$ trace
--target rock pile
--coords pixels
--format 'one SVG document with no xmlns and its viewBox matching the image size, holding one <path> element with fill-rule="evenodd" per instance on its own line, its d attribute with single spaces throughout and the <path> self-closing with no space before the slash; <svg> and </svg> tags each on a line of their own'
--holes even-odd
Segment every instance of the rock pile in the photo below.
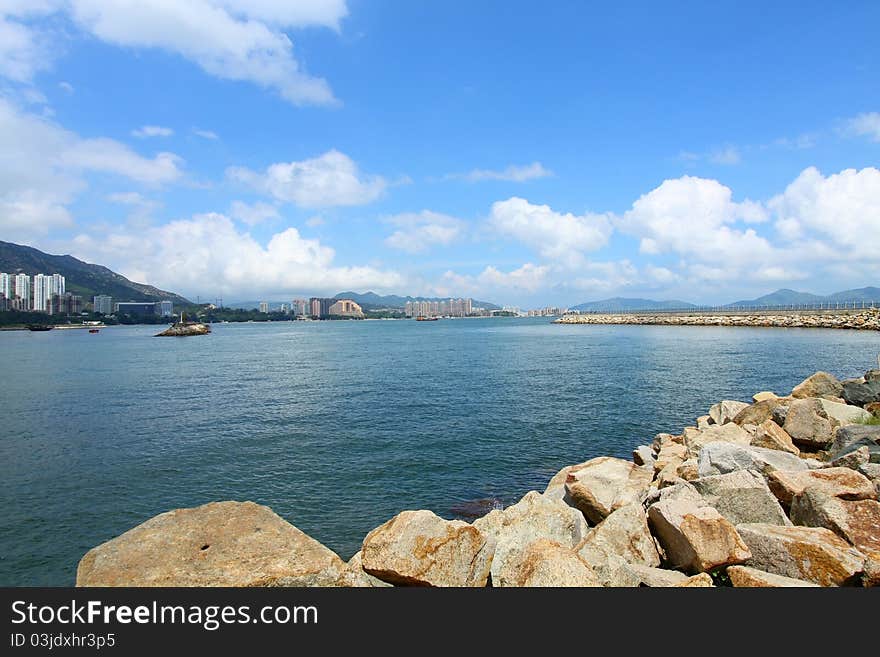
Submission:
<svg viewBox="0 0 880 657">
<path fill-rule="evenodd" d="M 427 510 L 404 511 L 369 533 L 348 563 L 267 509 L 250 502 L 222 502 L 164 513 L 89 551 L 78 565 L 77 586 L 251 586 L 642 587 L 791 587 L 880 585 L 880 425 L 872 412 L 880 408 L 880 371 L 874 369 L 858 379 L 840 381 L 823 371 L 812 375 L 785 397 L 762 391 L 749 402 L 723 400 L 679 435 L 658 434 L 650 444 L 635 447 L 632 461 L 603 456 L 561 469 L 543 492 L 532 491 L 508 508 L 493 510 L 471 523 L 444 519 Z"/>
</svg>

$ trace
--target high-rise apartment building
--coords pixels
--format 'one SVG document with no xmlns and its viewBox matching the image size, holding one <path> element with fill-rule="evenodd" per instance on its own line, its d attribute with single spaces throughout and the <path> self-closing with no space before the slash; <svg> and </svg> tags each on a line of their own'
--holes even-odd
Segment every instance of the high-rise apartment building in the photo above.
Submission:
<svg viewBox="0 0 880 657">
<path fill-rule="evenodd" d="M 50 285 L 52 281 L 52 277 L 47 275 L 37 274 L 33 278 L 33 300 L 32 309 L 38 311 L 47 312 L 51 295 L 50 292 Z"/>
<path fill-rule="evenodd" d="M 416 301 L 406 302 L 405 307 L 405 314 L 410 317 L 425 316 L 440 316 L 465 317 L 473 313 L 472 299 L 450 299 L 438 301 Z"/>
<path fill-rule="evenodd" d="M 168 317 L 173 315 L 173 302 L 169 300 L 163 300 L 156 303 L 156 314 L 157 314 L 163 317 Z"/>
<path fill-rule="evenodd" d="M 262 313 L 267 314 L 269 311 L 269 306 L 268 302 L 260 302 L 259 305 L 259 312 Z"/>
<path fill-rule="evenodd" d="M 0 295 L 2 295 L 5 300 L 11 300 L 13 296 L 13 276 L 7 273 L 0 273 Z"/>
<path fill-rule="evenodd" d="M 98 295 L 93 298 L 93 312 L 106 315 L 111 315 L 113 311 L 112 297 L 107 295 Z"/>
<path fill-rule="evenodd" d="M 29 310 L 32 308 L 31 297 L 31 278 L 26 274 L 19 274 L 14 277 L 14 286 L 13 295 L 17 298 L 18 310 Z"/>
<path fill-rule="evenodd" d="M 57 273 L 50 276 L 48 297 L 54 294 L 60 295 L 64 295 L 66 291 L 65 277 Z"/>
<path fill-rule="evenodd" d="M 309 306 L 308 302 L 304 299 L 294 299 L 292 302 L 292 311 L 294 315 L 299 317 L 303 316 L 307 316 L 309 313 Z"/>
</svg>

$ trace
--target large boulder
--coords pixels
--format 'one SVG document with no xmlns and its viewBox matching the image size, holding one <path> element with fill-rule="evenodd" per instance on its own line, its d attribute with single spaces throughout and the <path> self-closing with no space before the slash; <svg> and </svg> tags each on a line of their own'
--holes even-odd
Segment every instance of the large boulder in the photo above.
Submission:
<svg viewBox="0 0 880 657">
<path fill-rule="evenodd" d="M 864 566 L 865 556 L 832 532 L 824 528 L 793 526 L 786 527 L 767 524 L 743 524 L 736 528 L 751 552 L 751 558 L 744 564 L 757 569 L 791 578 L 806 580 L 824 586 L 855 585 L 859 583 Z"/>
<path fill-rule="evenodd" d="M 797 399 L 827 397 L 840 398 L 843 388 L 839 380 L 834 376 L 828 373 L 819 371 L 814 374 L 796 386 L 792 391 L 791 396 Z"/>
<path fill-rule="evenodd" d="M 656 455 L 651 447 L 644 445 L 640 445 L 633 452 L 633 461 L 636 465 L 653 467 L 654 463 L 656 460 Z"/>
<path fill-rule="evenodd" d="M 626 564 L 623 569 L 632 581 L 631 586 L 640 587 L 653 587 L 660 588 L 675 587 L 689 579 L 687 575 L 679 571 L 639 565 L 637 564 Z"/>
<path fill-rule="evenodd" d="M 880 464 L 880 425 L 850 425 L 838 428 L 835 433 L 833 441 L 829 449 L 829 459 L 832 460 L 865 445 L 869 449 L 871 462 Z"/>
<path fill-rule="evenodd" d="M 762 401 L 775 400 L 779 398 L 775 393 L 768 391 L 762 391 L 752 395 L 753 402 L 757 403 Z"/>
<path fill-rule="evenodd" d="M 819 585 L 809 581 L 787 577 L 741 565 L 730 566 L 726 571 L 731 583 L 734 587 L 771 588 L 806 587 L 818 587 Z"/>
<path fill-rule="evenodd" d="M 807 488 L 804 492 L 794 498 L 791 509 L 792 520 L 797 524 L 814 527 L 825 527 L 847 541 L 866 556 L 864 583 L 869 586 L 880 586 L 880 503 L 875 500 L 858 500 L 850 501 L 831 496 L 816 488 Z"/>
<path fill-rule="evenodd" d="M 756 470 L 765 474 L 777 469 L 790 470 L 805 470 L 809 468 L 808 464 L 795 455 L 782 451 L 750 446 L 746 447 L 728 443 L 717 442 L 708 444 L 701 450 L 698 462 L 700 477 L 719 474 L 724 474 L 738 470 L 749 469 Z"/>
<path fill-rule="evenodd" d="M 346 565 L 336 554 L 277 515 L 268 507 L 249 502 L 224 501 L 162 513 L 86 553 L 78 565 L 76 586 L 192 587 L 334 586 Z"/>
<path fill-rule="evenodd" d="M 772 472 L 767 475 L 768 484 L 770 489 L 784 507 L 788 508 L 791 504 L 794 497 L 800 494 L 809 487 L 814 487 L 829 495 L 852 500 L 876 498 L 876 492 L 872 482 L 859 472 L 843 467 L 833 467 L 806 471 L 787 471 L 781 470 Z"/>
<path fill-rule="evenodd" d="M 791 523 L 762 475 L 752 470 L 739 470 L 730 473 L 699 478 L 691 482 L 706 502 L 734 525 L 745 523 L 766 523 L 782 525 L 790 525 Z"/>
<path fill-rule="evenodd" d="M 600 522 L 616 509 L 629 504 L 640 502 L 654 479 L 652 468 L 637 466 L 629 461 L 611 457 L 599 457 L 573 469 L 569 472 L 566 483 L 566 499 L 570 505 L 580 510 L 591 523 L 596 524 Z"/>
<path fill-rule="evenodd" d="M 487 539 L 476 527 L 459 520 L 448 521 L 427 510 L 402 512 L 368 534 L 363 541 L 362 554 L 363 569 L 369 574 L 386 582 L 398 585 L 453 587 L 486 586 L 492 554 L 487 548 Z"/>
<path fill-rule="evenodd" d="M 858 470 L 861 466 L 869 463 L 871 454 L 868 446 L 862 446 L 834 458 L 830 462 L 830 467 L 846 467 L 851 469 Z"/>
<path fill-rule="evenodd" d="M 491 563 L 491 573 L 493 585 L 500 576 L 508 558 L 518 559 L 521 552 L 537 539 L 545 538 L 568 548 L 574 548 L 588 535 L 589 527 L 581 512 L 558 499 L 531 490 L 519 502 L 502 510 L 494 510 L 485 516 L 474 521 L 473 525 L 485 536 L 489 545 L 487 549 L 493 556 Z"/>
<path fill-rule="evenodd" d="M 869 479 L 873 483 L 879 499 L 880 497 L 880 464 L 876 463 L 867 463 L 859 467 L 858 471 Z"/>
<path fill-rule="evenodd" d="M 769 419 L 773 419 L 775 410 L 779 408 L 786 408 L 790 400 L 784 400 L 779 398 L 757 401 L 742 410 L 733 418 L 733 422 L 741 426 L 746 424 L 755 425 L 759 425 Z"/>
<path fill-rule="evenodd" d="M 694 431 L 686 431 L 684 435 L 685 446 L 690 457 L 697 457 L 704 446 L 711 443 L 720 442 L 748 446 L 752 440 L 752 436 L 740 426 L 732 422 L 724 425 L 713 425 L 704 430 Z"/>
<path fill-rule="evenodd" d="M 708 506 L 699 506 L 686 500 L 662 499 L 648 507 L 648 517 L 652 531 L 663 547 L 668 564 L 672 567 L 694 573 L 707 571 L 717 567 L 740 563 L 749 558 L 750 554 L 733 525 L 716 510 Z"/>
<path fill-rule="evenodd" d="M 739 401 L 725 400 L 711 406 L 708 413 L 710 418 L 718 425 L 723 425 L 733 420 L 739 413 L 750 405 Z"/>
<path fill-rule="evenodd" d="M 825 449 L 833 439 L 833 433 L 836 423 L 829 419 L 818 399 L 799 399 L 792 402 L 789 406 L 783 428 L 797 445 L 813 449 Z"/>
<path fill-rule="evenodd" d="M 862 407 L 872 403 L 880 401 L 880 379 L 866 380 L 866 383 L 847 383 L 843 384 L 841 397 L 849 404 Z"/>
<path fill-rule="evenodd" d="M 592 566 L 603 580 L 611 577 L 602 577 L 603 571 L 610 573 L 619 567 L 618 557 L 627 563 L 655 567 L 660 566 L 660 558 L 652 535 L 648 526 L 646 514 L 641 504 L 630 504 L 616 510 L 589 532 L 586 538 L 576 547 L 576 551 Z"/>
<path fill-rule="evenodd" d="M 771 419 L 768 419 L 756 427 L 755 433 L 750 442 L 752 446 L 788 452 L 795 455 L 799 455 L 800 451 L 793 443 L 791 438 L 786 431 Z"/>
<path fill-rule="evenodd" d="M 494 587 L 602 587 L 601 582 L 589 564 L 570 548 L 548 539 L 537 539 L 509 556 L 493 576 L 492 582 Z"/>
<path fill-rule="evenodd" d="M 651 466 L 655 473 L 659 473 L 671 465 L 675 468 L 686 460 L 688 455 L 688 451 L 684 444 L 670 441 L 661 446 Z M 692 431 L 696 432 L 697 430 L 690 428 L 685 430 L 685 437 Z"/>
<path fill-rule="evenodd" d="M 871 419 L 872 415 L 868 411 L 853 405 L 839 403 L 825 399 L 819 399 L 818 402 L 828 419 L 842 426 L 860 423 L 863 424 Z"/>
<path fill-rule="evenodd" d="M 362 557 L 362 552 L 358 551 L 347 563 L 343 572 L 335 585 L 342 587 L 355 588 L 390 587 L 394 585 L 390 584 L 370 575 L 363 570 Z"/>
</svg>

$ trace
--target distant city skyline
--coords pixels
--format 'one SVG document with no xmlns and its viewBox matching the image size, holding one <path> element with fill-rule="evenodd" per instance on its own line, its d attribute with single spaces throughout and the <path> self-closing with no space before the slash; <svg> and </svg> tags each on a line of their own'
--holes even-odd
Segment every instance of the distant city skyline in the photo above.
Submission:
<svg viewBox="0 0 880 657">
<path fill-rule="evenodd" d="M 823 294 L 880 281 L 880 256 L 873 239 L 880 216 L 880 87 L 876 81 L 880 3 L 860 2 L 828 6 L 788 2 L 665 6 L 639 1 L 622 8 L 563 0 L 548 7 L 522 2 L 446 3 L 305 2 L 299 12 L 280 2 L 117 3 L 52 1 L 0 3 L 0 146 L 0 238 L 107 266 L 129 278 L 201 300 L 328 297 L 342 290 L 372 290 L 384 294 L 483 299 L 520 308 L 562 307 L 617 296 L 718 303 L 790 288 Z"/>
</svg>

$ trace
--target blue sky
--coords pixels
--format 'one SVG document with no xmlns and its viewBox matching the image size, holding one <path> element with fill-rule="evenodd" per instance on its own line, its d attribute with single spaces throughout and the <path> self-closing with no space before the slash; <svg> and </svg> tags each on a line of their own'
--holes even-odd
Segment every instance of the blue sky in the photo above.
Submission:
<svg viewBox="0 0 880 657">
<path fill-rule="evenodd" d="M 219 0 L 132 2 L 121 0 L 0 0 L 0 238 L 106 265 L 132 278 L 201 299 L 281 299 L 349 290 L 439 296 L 470 296 L 523 307 L 572 304 L 619 295 L 724 303 L 785 287 L 825 293 L 880 282 L 880 85 L 878 81 L 880 6 L 877 2 L 677 3 L 617 3 L 608 8 L 581 2 L 414 2 Z"/>
</svg>

